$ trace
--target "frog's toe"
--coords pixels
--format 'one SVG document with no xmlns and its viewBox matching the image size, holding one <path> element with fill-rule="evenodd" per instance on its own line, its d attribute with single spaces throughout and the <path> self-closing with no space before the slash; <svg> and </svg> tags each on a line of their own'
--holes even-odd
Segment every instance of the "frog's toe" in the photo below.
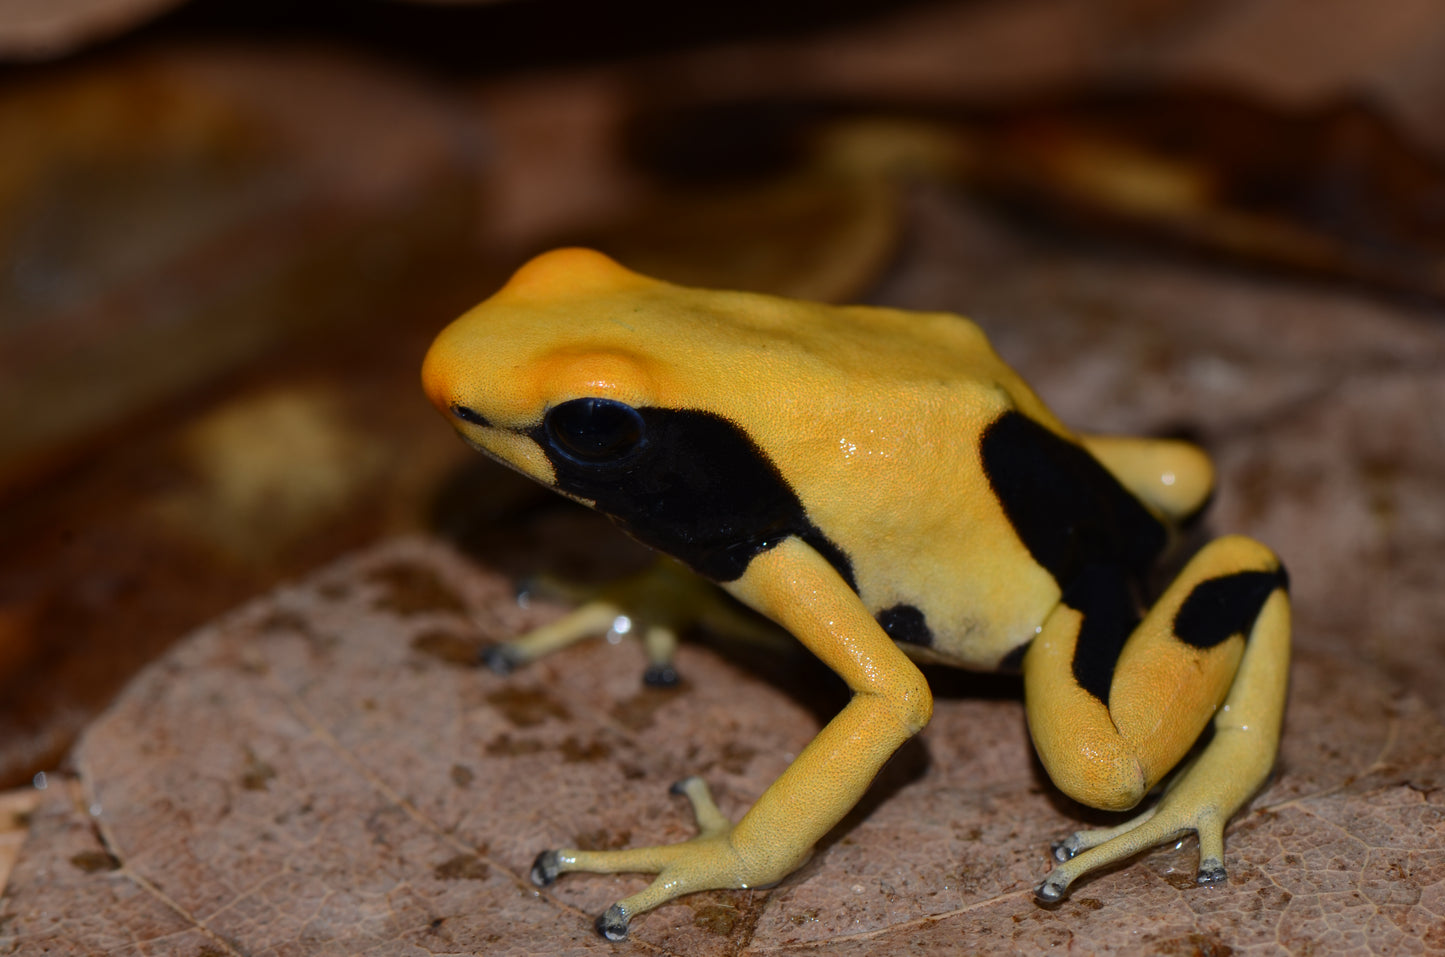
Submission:
<svg viewBox="0 0 1445 957">
<path fill-rule="evenodd" d="M 615 903 L 597 918 L 594 925 L 600 935 L 610 941 L 621 941 L 626 938 L 629 924 L 629 916 L 625 908 L 619 903 Z"/>
<path fill-rule="evenodd" d="M 1084 847 L 1083 842 L 1079 834 L 1075 833 L 1062 840 L 1051 843 L 1050 847 L 1051 855 L 1055 860 L 1061 863 L 1068 861 L 1078 854 Z"/>
<path fill-rule="evenodd" d="M 530 877 L 533 883 L 540 887 L 549 886 L 555 882 L 561 872 L 559 853 L 555 850 L 547 850 L 538 854 L 533 863 L 530 872 Z"/>
<path fill-rule="evenodd" d="M 1227 882 L 1227 873 L 1222 861 L 1215 859 L 1202 859 L 1196 877 L 1196 883 L 1201 886 L 1205 885 L 1222 884 Z"/>
<path fill-rule="evenodd" d="M 1055 904 L 1061 901 L 1067 892 L 1070 881 L 1066 875 L 1061 875 L 1056 869 L 1040 884 L 1036 887 L 1034 892 L 1037 901 L 1042 904 L 1047 905 Z"/>
<path fill-rule="evenodd" d="M 489 670 L 498 675 L 505 676 L 512 674 L 519 666 L 525 662 L 525 657 L 521 655 L 509 644 L 505 643 L 491 646 L 482 650 L 480 654 L 480 660 Z"/>
<path fill-rule="evenodd" d="M 538 582 L 535 576 L 526 576 L 516 581 L 514 589 L 514 598 L 519 605 L 524 608 L 529 606 L 538 588 Z"/>
<path fill-rule="evenodd" d="M 643 682 L 647 687 L 664 688 L 672 688 L 677 687 L 681 679 L 675 668 L 670 664 L 649 664 L 643 675 Z"/>
</svg>

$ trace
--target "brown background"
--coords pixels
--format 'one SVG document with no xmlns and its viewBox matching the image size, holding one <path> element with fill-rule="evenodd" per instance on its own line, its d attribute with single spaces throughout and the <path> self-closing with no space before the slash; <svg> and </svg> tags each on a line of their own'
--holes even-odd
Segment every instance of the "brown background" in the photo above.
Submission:
<svg viewBox="0 0 1445 957">
<path fill-rule="evenodd" d="M 664 789 L 683 773 L 706 773 L 728 812 L 739 813 L 839 703 L 838 688 L 804 661 L 706 643 L 684 654 L 685 688 L 670 695 L 641 691 L 637 649 L 589 645 L 503 681 L 469 665 L 474 650 L 554 611 L 514 609 L 510 581 L 543 567 L 585 577 L 641 559 L 604 524 L 474 459 L 419 397 L 415 369 L 430 336 L 533 252 L 564 242 L 591 242 L 641 270 L 684 281 L 969 313 L 1069 423 L 1093 429 L 1191 433 L 1216 455 L 1222 479 L 1209 530 L 1255 534 L 1284 555 L 1295 581 L 1297 663 L 1279 774 L 1229 831 L 1230 885 L 1192 889 L 1193 845 L 1161 850 L 1087 882 L 1053 912 L 1030 902 L 1049 841 L 1092 816 L 1057 797 L 1031 759 L 1012 682 L 939 673 L 939 718 L 803 871 L 774 892 L 698 894 L 639 921 L 626 951 L 693 953 L 1074 950 L 1113 953 L 1445 952 L 1445 829 L 1441 815 L 1445 505 L 1441 305 L 1445 289 L 1445 11 L 1432 2 L 997 2 L 778 6 L 536 3 L 483 5 L 188 3 L 0 3 L 0 430 L 0 785 L 0 874 L 0 952 L 308 953 L 603 950 L 587 919 L 638 880 L 574 876 L 540 897 L 523 880 L 536 849 L 578 839 L 605 845 L 685 838 L 689 822 Z M 180 637 L 250 598 L 258 600 L 178 645 Z"/>
</svg>

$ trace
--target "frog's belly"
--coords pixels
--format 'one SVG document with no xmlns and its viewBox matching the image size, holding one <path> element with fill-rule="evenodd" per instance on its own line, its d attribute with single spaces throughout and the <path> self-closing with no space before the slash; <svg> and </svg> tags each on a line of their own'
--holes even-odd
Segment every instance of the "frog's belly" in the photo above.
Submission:
<svg viewBox="0 0 1445 957">
<path fill-rule="evenodd" d="M 895 643 L 914 661 L 924 664 L 938 664 L 978 671 L 995 671 L 1004 666 L 1010 655 L 1026 645 L 1037 633 L 1038 625 L 1008 631 L 978 630 L 961 633 L 953 632 L 932 635 L 928 644 L 895 637 Z"/>
<path fill-rule="evenodd" d="M 961 574 L 924 588 L 883 588 L 862 597 L 884 630 L 915 660 L 977 670 L 996 670 L 1013 651 L 1028 643 L 1060 599 L 1058 587 L 1046 571 L 1030 562 L 996 574 Z"/>
</svg>

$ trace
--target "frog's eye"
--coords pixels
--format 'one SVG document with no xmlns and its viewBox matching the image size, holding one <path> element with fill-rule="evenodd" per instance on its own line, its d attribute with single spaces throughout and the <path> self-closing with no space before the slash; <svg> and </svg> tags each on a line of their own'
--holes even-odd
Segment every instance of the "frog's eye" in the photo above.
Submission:
<svg viewBox="0 0 1445 957">
<path fill-rule="evenodd" d="M 548 411 L 545 418 L 545 432 L 552 446 L 567 457 L 581 464 L 593 465 L 613 463 L 625 458 L 640 447 L 644 440 L 645 428 L 641 414 L 631 406 L 614 400 L 598 398 L 579 398 L 559 404 Z"/>
</svg>

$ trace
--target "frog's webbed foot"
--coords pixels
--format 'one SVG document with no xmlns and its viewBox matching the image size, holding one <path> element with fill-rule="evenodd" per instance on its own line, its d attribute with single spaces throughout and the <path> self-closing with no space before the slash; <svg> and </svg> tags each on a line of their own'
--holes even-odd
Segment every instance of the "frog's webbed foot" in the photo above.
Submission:
<svg viewBox="0 0 1445 957">
<path fill-rule="evenodd" d="M 605 635 L 614 643 L 637 630 L 634 620 L 619 604 L 608 596 L 600 594 L 559 619 L 535 629 L 515 639 L 488 647 L 480 653 L 480 661 L 496 674 L 508 675 L 522 666 L 588 638 Z M 677 641 L 675 632 L 661 625 L 653 625 L 642 628 L 643 640 L 649 657 L 648 674 L 655 670 L 672 671 L 672 661 Z"/>
<path fill-rule="evenodd" d="M 659 688 L 670 688 L 675 687 L 679 684 L 681 679 L 679 674 L 671 662 L 650 662 L 644 671 L 642 680 L 645 686 Z"/>
<path fill-rule="evenodd" d="M 1050 845 L 1051 854 L 1058 864 L 1034 891 L 1040 903 L 1052 904 L 1062 900 L 1073 881 L 1084 874 L 1192 832 L 1198 834 L 1200 854 L 1196 878 L 1198 886 L 1226 882 L 1227 874 L 1224 864 L 1224 828 L 1234 809 L 1220 806 L 1197 792 L 1211 783 L 1194 776 L 1198 773 L 1197 764 L 1179 776 L 1157 805 L 1116 827 L 1080 830 Z"/>
<path fill-rule="evenodd" d="M 644 683 L 652 687 L 674 687 L 680 680 L 674 663 L 679 633 L 714 614 L 713 607 L 724 601 L 716 588 L 669 559 L 661 559 L 641 573 L 600 587 L 581 587 L 538 577 L 519 589 L 519 600 L 525 602 L 534 594 L 575 602 L 579 606 L 559 619 L 509 641 L 489 647 L 481 653 L 481 662 L 494 672 L 505 675 L 526 664 L 588 638 L 605 635 L 613 644 L 629 636 L 641 640 L 648 662 L 643 675 Z"/>
<path fill-rule="evenodd" d="M 683 894 L 701 890 L 728 887 L 758 887 L 776 882 L 802 862 L 789 859 L 779 871 L 776 863 L 748 862 L 730 840 L 735 826 L 718 809 L 705 782 L 694 776 L 673 784 L 671 792 L 686 796 L 692 805 L 699 832 L 695 838 L 677 844 L 608 851 L 549 850 L 537 855 L 529 876 L 537 886 L 549 886 L 563 873 L 578 871 L 597 873 L 650 873 L 658 876 L 646 889 L 612 904 L 595 922 L 599 934 L 614 942 L 625 938 L 631 918 Z"/>
<path fill-rule="evenodd" d="M 600 587 L 580 587 L 541 577 L 519 590 L 519 600 L 524 601 L 533 594 L 574 602 L 579 606 L 563 617 L 508 642 L 488 647 L 479 658 L 492 671 L 505 675 L 530 662 L 588 638 L 605 635 L 613 644 L 632 636 L 641 641 L 648 662 L 642 680 L 648 687 L 671 688 L 681 681 L 674 662 L 680 634 L 698 625 L 715 633 L 754 642 L 776 642 L 781 634 L 773 624 L 741 607 L 717 587 L 670 558 L 662 557 L 642 572 Z"/>
</svg>

